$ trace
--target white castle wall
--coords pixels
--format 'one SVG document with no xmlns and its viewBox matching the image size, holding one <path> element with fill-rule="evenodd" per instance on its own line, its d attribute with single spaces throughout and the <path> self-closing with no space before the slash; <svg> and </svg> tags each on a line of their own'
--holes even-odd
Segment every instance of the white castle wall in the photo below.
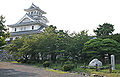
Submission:
<svg viewBox="0 0 120 77">
<path fill-rule="evenodd" d="M 31 26 L 27 26 L 15 27 L 14 28 L 12 28 L 11 32 L 14 32 L 22 31 L 32 30 L 32 28 L 32 26 L 34 26 L 34 29 L 33 30 L 35 30 L 39 29 L 41 27 L 39 25 L 29 25 Z M 16 28 L 16 31 L 15 30 L 15 28 Z"/>
</svg>

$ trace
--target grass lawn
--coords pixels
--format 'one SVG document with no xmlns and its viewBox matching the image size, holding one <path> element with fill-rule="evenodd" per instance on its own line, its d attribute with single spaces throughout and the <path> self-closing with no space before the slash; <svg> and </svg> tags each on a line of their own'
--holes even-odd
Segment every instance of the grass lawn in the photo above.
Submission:
<svg viewBox="0 0 120 77">
<path fill-rule="evenodd" d="M 86 70 L 88 71 L 92 74 L 103 75 L 101 76 L 112 77 L 120 77 L 120 70 L 115 70 L 111 72 L 113 73 L 110 73 L 108 69 L 104 70 L 100 70 L 96 72 L 95 70 L 87 69 Z M 91 75 L 91 77 L 92 77 L 92 76 Z"/>
<path fill-rule="evenodd" d="M 79 68 L 74 69 L 74 71 L 81 72 L 85 72 L 92 75 L 92 74 L 94 74 L 108 77 L 120 77 L 120 64 L 116 64 L 116 70 L 112 70 L 112 73 L 110 73 L 109 69 L 100 70 L 96 71 L 95 69 L 84 69 L 77 67 Z M 90 76 L 92 77 L 94 76 Z M 109 65 L 108 64 L 108 66 L 109 66 Z"/>
<path fill-rule="evenodd" d="M 80 66 L 82 64 L 78 64 L 79 66 L 76 68 L 75 68 L 69 72 L 78 72 L 79 73 L 84 72 L 88 74 L 95 74 L 104 76 L 109 77 L 120 77 L 120 64 L 116 64 L 116 70 L 113 70 L 111 74 L 109 70 L 109 69 L 100 70 L 96 72 L 96 70 L 94 69 L 86 69 L 80 68 Z M 56 65 L 51 66 L 51 68 L 56 69 L 61 69 L 61 67 L 59 63 L 56 67 Z M 51 71 L 53 71 L 52 69 Z M 92 75 L 91 77 L 93 77 Z"/>
</svg>

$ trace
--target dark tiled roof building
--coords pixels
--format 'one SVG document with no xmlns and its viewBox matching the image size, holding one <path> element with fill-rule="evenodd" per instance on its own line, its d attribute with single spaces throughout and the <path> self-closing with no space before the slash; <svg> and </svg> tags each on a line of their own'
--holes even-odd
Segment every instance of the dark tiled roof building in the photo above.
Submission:
<svg viewBox="0 0 120 77">
<path fill-rule="evenodd" d="M 47 27 L 49 26 L 45 24 L 49 22 L 48 21 L 46 17 L 42 15 L 47 13 L 45 12 L 38 7 L 32 3 L 32 5 L 27 9 L 25 9 L 23 10 L 27 12 L 16 24 L 8 25 L 9 28 L 11 28 L 11 30 L 10 34 L 13 39 L 16 37 L 26 34 L 34 34 L 39 33 L 46 27 Z"/>
</svg>

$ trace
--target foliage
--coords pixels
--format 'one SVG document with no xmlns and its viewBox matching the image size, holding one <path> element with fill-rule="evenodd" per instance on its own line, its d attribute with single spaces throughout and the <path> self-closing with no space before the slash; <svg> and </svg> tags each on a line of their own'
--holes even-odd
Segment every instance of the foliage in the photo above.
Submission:
<svg viewBox="0 0 120 77">
<path fill-rule="evenodd" d="M 26 60 L 22 58 L 21 59 L 17 59 L 17 62 L 22 63 L 27 63 L 27 60 Z"/>
<path fill-rule="evenodd" d="M 100 75 L 100 76 L 113 77 L 120 77 L 119 72 L 120 74 L 120 71 L 118 70 L 114 70 L 111 74 L 108 69 L 106 70 L 101 70 L 97 72 L 95 70 L 87 69 L 86 70 L 88 71 L 92 74 Z M 92 76 L 91 75 L 91 77 L 92 77 Z"/>
<path fill-rule="evenodd" d="M 119 41 L 120 37 L 120 34 L 118 33 L 114 34 L 105 36 L 99 36 L 99 38 L 105 39 L 110 38 L 108 39 L 112 39 L 120 43 L 120 39 Z"/>
<path fill-rule="evenodd" d="M 6 39 L 8 36 L 9 38 L 9 34 L 8 30 L 5 25 L 4 26 L 5 21 L 3 16 L 0 16 L 0 47 L 6 44 L 5 38 Z"/>
<path fill-rule="evenodd" d="M 24 40 L 23 39 L 25 38 L 17 38 L 17 39 L 11 42 L 11 44 L 7 45 L 4 49 L 10 53 L 8 54 L 12 54 L 14 57 L 14 59 L 17 59 L 22 56 L 20 55 L 23 55 L 23 52 L 20 52 L 19 49 L 20 48 L 23 46 Z"/>
<path fill-rule="evenodd" d="M 72 64 L 72 61 L 67 61 L 63 64 Z"/>
<path fill-rule="evenodd" d="M 58 70 L 50 69 L 46 68 L 47 71 L 50 71 L 55 72 L 59 74 L 65 74 L 70 72 L 66 72 Z"/>
<path fill-rule="evenodd" d="M 71 71 L 69 70 L 73 69 L 74 66 L 71 64 L 65 64 L 64 66 L 63 64 L 62 70 L 67 71 Z"/>
<path fill-rule="evenodd" d="M 97 57 L 101 59 L 102 61 L 106 54 L 109 54 L 107 55 L 113 54 L 117 55 L 119 48 L 119 43 L 111 39 L 91 39 L 94 37 L 88 35 L 88 31 L 84 30 L 78 33 L 75 33 L 69 34 L 68 31 L 59 30 L 55 30 L 57 29 L 55 26 L 51 25 L 49 27 L 44 29 L 44 31 L 39 34 L 29 35 L 25 35 L 16 39 L 11 42 L 12 43 L 8 45 L 4 48 L 8 51 L 14 56 L 16 60 L 22 59 L 23 61 L 21 62 L 31 63 L 35 63 L 37 62 L 42 63 L 46 61 L 49 61 L 55 63 L 59 63 L 63 65 L 64 63 L 65 62 L 69 60 L 75 63 L 84 62 L 85 62 L 86 59 L 84 58 L 89 58 L 89 60 L 95 57 Z"/>
<path fill-rule="evenodd" d="M 89 57 L 89 61 L 90 60 L 94 58 L 100 58 L 103 63 L 104 63 L 104 60 L 105 54 L 108 54 L 109 58 L 110 56 L 110 55 L 114 54 L 114 55 L 118 56 L 120 49 L 120 44 L 116 41 L 112 39 L 104 39 L 96 38 L 98 39 L 93 39 L 85 43 L 84 45 L 83 52 L 84 50 L 83 55 L 85 55 L 85 58 L 88 59 Z"/>
<path fill-rule="evenodd" d="M 9 62 L 17 64 L 19 62 L 15 61 L 11 61 Z"/>
<path fill-rule="evenodd" d="M 44 67 L 49 67 L 50 66 L 50 62 L 49 61 L 45 61 L 43 64 Z"/>
<path fill-rule="evenodd" d="M 116 64 L 115 67 L 115 69 L 120 70 L 120 64 Z"/>
<path fill-rule="evenodd" d="M 120 43 L 120 34 L 116 33 L 118 34 L 110 35 L 109 38 L 110 38 L 114 40 L 115 40 Z"/>
<path fill-rule="evenodd" d="M 78 32 L 80 33 L 75 33 L 71 34 L 72 38 L 71 39 L 70 45 L 68 49 L 69 57 L 72 58 L 73 61 L 76 62 L 82 62 L 80 61 L 84 58 L 82 58 L 83 54 L 82 56 L 82 50 L 84 46 L 84 43 L 88 41 L 93 37 L 88 35 L 88 31 L 82 30 L 84 31 Z"/>
<path fill-rule="evenodd" d="M 90 39 L 92 37 L 88 36 L 87 31 L 81 31 L 80 33 L 68 34 L 68 31 L 58 30 L 56 30 L 56 27 L 52 25 L 49 26 L 49 27 L 44 30 L 44 31 L 39 34 L 35 34 L 30 36 L 28 35 L 23 36 L 16 39 L 12 41 L 9 45 L 5 47 L 6 50 L 10 52 L 10 54 L 14 55 L 16 60 L 21 58 L 27 62 L 26 60 L 30 60 L 28 62 L 36 61 L 37 62 L 43 62 L 47 60 L 48 60 L 54 63 L 57 62 L 63 63 L 68 60 L 77 61 L 81 60 L 81 55 L 82 49 L 84 45 L 84 43 Z"/>
<path fill-rule="evenodd" d="M 63 66 L 62 69 L 62 70 L 67 71 L 69 71 L 73 69 L 74 67 L 73 63 L 70 61 L 66 61 Z"/>
<path fill-rule="evenodd" d="M 98 36 L 104 36 L 112 34 L 112 33 L 114 30 L 114 25 L 107 23 L 102 24 L 104 25 L 99 25 L 99 26 L 95 31 L 94 29 L 94 33 Z"/>
</svg>

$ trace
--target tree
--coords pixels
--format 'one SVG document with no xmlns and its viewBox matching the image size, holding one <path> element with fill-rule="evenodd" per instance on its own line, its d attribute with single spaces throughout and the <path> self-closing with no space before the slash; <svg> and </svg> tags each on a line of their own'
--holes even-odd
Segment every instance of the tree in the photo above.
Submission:
<svg viewBox="0 0 120 77">
<path fill-rule="evenodd" d="M 94 29 L 94 33 L 98 36 L 106 36 L 112 34 L 112 33 L 114 30 L 114 25 L 107 23 L 102 24 L 104 25 L 99 25 L 99 26 L 95 31 Z"/>
<path fill-rule="evenodd" d="M 91 38 L 92 37 L 88 35 L 88 31 L 82 30 L 84 31 L 82 31 L 78 33 L 73 33 L 71 37 L 72 37 L 70 44 L 71 45 L 67 48 L 69 48 L 68 52 L 69 50 L 69 54 L 73 59 L 73 61 L 78 61 L 79 63 L 82 58 L 82 53 L 81 55 L 82 51 L 83 47 L 84 47 L 84 43 L 90 40 Z"/>
<path fill-rule="evenodd" d="M 109 38 L 110 38 L 114 40 L 115 40 L 120 43 L 120 34 L 116 33 L 118 34 L 110 35 Z"/>
<path fill-rule="evenodd" d="M 120 43 L 120 39 L 119 41 L 120 37 L 120 34 L 119 33 L 115 33 L 117 34 L 114 34 L 106 36 L 99 36 L 99 38 L 104 39 L 108 39 L 106 38 L 112 39 Z"/>
<path fill-rule="evenodd" d="M 18 50 L 23 46 L 24 40 L 25 42 L 24 38 L 18 38 L 14 40 L 9 44 L 4 47 L 4 51 L 5 50 L 11 55 L 12 55 L 13 58 L 16 59 L 22 56 L 23 55 L 23 51 L 21 52 Z"/>
<path fill-rule="evenodd" d="M 57 33 L 58 36 L 56 42 L 56 52 L 57 56 L 60 56 L 58 57 L 57 58 L 57 62 L 60 62 L 62 65 L 65 61 L 69 60 L 70 54 L 69 55 L 69 50 L 71 43 L 72 39 L 68 33 L 68 31 L 59 30 Z"/>
<path fill-rule="evenodd" d="M 54 57 L 56 57 L 55 55 L 56 51 L 55 53 L 56 49 L 56 45 L 57 35 L 58 37 L 56 30 L 55 31 L 56 27 L 52 26 L 50 26 L 43 31 L 45 32 L 42 32 L 39 34 L 30 35 L 29 37 L 29 35 L 23 36 L 14 40 L 13 40 L 11 44 L 7 45 L 5 49 L 7 49 L 7 52 L 8 50 L 11 54 L 15 54 L 18 58 L 23 58 L 24 60 L 37 61 L 41 58 L 38 57 L 41 57 L 43 61 L 47 59 L 49 55 L 50 57 L 51 55 L 50 59 L 52 60 L 57 59 Z"/>
<path fill-rule="evenodd" d="M 68 32 L 69 31 L 57 30 L 56 31 L 56 27 L 51 25 L 47 28 L 45 28 L 45 30 L 39 34 L 30 35 L 26 36 L 26 35 L 19 38 L 13 41 L 11 41 L 13 42 L 6 47 L 9 47 L 4 49 L 6 49 L 12 53 L 13 53 L 19 58 L 21 58 L 28 61 L 33 62 L 31 61 L 35 61 L 39 62 L 37 61 L 43 62 L 47 60 L 54 62 L 58 62 L 62 63 L 68 60 L 77 61 L 77 62 L 80 61 L 82 56 L 81 53 L 84 46 L 84 43 L 88 41 L 89 39 L 90 41 L 91 36 L 88 36 L 87 31 L 82 31 L 79 33 L 74 33 L 73 35 L 69 35 Z"/>
<path fill-rule="evenodd" d="M 5 38 L 6 39 L 8 36 L 9 38 L 9 32 L 7 30 L 6 26 L 4 25 L 5 21 L 3 16 L 0 16 L 0 47 L 6 44 Z"/>
<path fill-rule="evenodd" d="M 89 41 L 84 44 L 83 54 L 84 54 L 86 59 L 90 58 L 89 59 L 89 60 L 95 58 L 99 58 L 104 64 L 104 62 L 105 58 L 104 60 L 106 53 L 109 57 L 110 59 L 110 55 L 114 54 L 114 55 L 118 56 L 120 49 L 120 44 L 116 41 L 112 39 L 103 39 L 97 38 L 99 39 L 93 39 Z"/>
<path fill-rule="evenodd" d="M 46 53 L 45 54 L 47 54 L 47 56 L 49 56 L 49 59 L 54 62 L 56 61 L 56 49 L 57 49 L 56 42 L 57 42 L 58 35 L 57 35 L 57 30 L 56 30 L 56 27 L 52 25 L 50 25 L 48 28 L 45 29 L 45 31 L 43 32 L 43 34 L 40 34 L 40 36 L 44 37 L 42 39 L 43 39 L 43 42 L 42 42 L 44 46 L 43 46 L 45 49 L 43 49 Z M 45 49 L 47 49 L 45 50 Z"/>
</svg>

